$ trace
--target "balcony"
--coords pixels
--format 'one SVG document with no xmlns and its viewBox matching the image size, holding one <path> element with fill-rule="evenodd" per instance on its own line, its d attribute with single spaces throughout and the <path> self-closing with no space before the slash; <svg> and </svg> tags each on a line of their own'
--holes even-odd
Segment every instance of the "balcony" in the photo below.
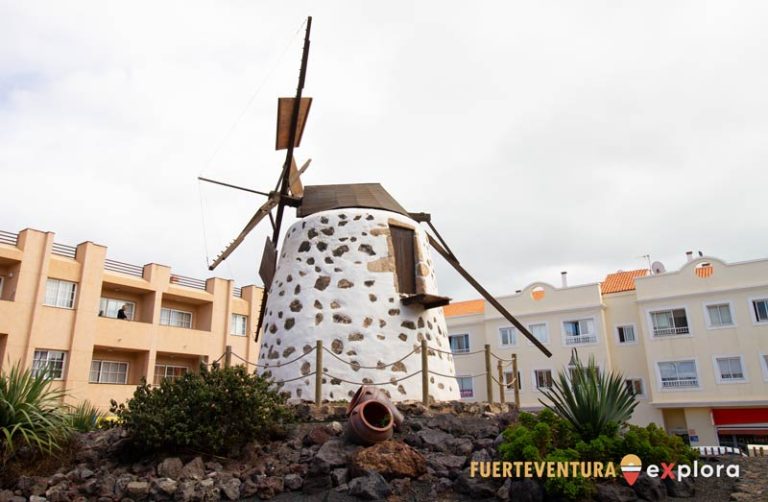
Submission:
<svg viewBox="0 0 768 502">
<path fill-rule="evenodd" d="M 473 389 L 461 389 L 460 392 L 460 397 L 463 398 L 470 398 L 474 397 Z"/>
<path fill-rule="evenodd" d="M 696 388 L 699 386 L 698 379 L 693 377 L 688 378 L 666 379 L 662 379 L 662 388 L 667 389 L 692 388 Z"/>
<path fill-rule="evenodd" d="M 597 336 L 594 334 L 586 334 L 582 335 L 571 336 L 569 335 L 565 337 L 565 342 L 566 346 L 571 346 L 597 343 Z"/>
<path fill-rule="evenodd" d="M 680 327 L 663 327 L 665 328 L 657 327 L 653 327 L 653 333 L 655 337 L 673 336 L 677 335 L 688 334 L 690 333 L 688 326 L 682 326 Z"/>
</svg>

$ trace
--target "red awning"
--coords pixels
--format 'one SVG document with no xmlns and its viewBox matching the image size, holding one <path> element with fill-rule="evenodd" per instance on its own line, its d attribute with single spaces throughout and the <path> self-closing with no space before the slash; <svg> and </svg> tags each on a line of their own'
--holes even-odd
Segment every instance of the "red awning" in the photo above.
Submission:
<svg viewBox="0 0 768 502">
<path fill-rule="evenodd" d="M 768 408 L 733 408 L 731 409 L 724 408 L 720 409 L 712 409 L 713 418 L 715 425 L 745 424 L 762 423 L 768 423 Z"/>
<path fill-rule="evenodd" d="M 726 427 L 717 429 L 718 434 L 743 435 L 756 436 L 768 436 L 768 428 L 756 429 L 735 429 Z"/>
</svg>

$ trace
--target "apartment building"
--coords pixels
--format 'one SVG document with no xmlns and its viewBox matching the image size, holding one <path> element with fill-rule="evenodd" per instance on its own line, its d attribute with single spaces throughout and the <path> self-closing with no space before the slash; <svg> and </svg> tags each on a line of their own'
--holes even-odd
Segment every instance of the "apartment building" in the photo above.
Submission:
<svg viewBox="0 0 768 502">
<path fill-rule="evenodd" d="M 523 409 L 541 409 L 542 388 L 550 387 L 558 372 L 569 369 L 575 348 L 582 362 L 593 356 L 601 369 L 623 373 L 626 385 L 636 393 L 639 403 L 631 422 L 643 425 L 654 422 L 685 438 L 692 445 L 731 445 L 755 442 L 768 443 L 768 259 L 729 264 L 713 257 L 692 258 L 692 254 L 678 271 L 632 270 L 608 275 L 602 283 L 567 286 L 565 274 L 561 288 L 544 283 L 534 283 L 512 295 L 497 298 L 554 354 L 548 359 L 482 299 L 459 303 L 444 307 L 463 399 L 486 400 L 485 373 L 483 354 L 465 355 L 490 345 L 492 352 L 504 358 L 517 353 L 520 403 Z M 505 368 L 505 380 L 512 382 L 511 368 Z M 511 384 L 505 398 L 513 399 Z"/>
<path fill-rule="evenodd" d="M 217 360 L 228 351 L 241 359 L 255 362 L 259 356 L 254 334 L 262 290 L 254 285 L 238 289 L 232 281 L 216 278 L 201 280 L 177 275 L 167 266 L 151 263 L 142 267 L 107 259 L 107 248 L 87 241 L 74 247 L 56 243 L 54 233 L 27 229 L 16 234 L 0 230 L 0 369 L 4 370 L 17 362 L 34 369 L 49 368 L 55 374 L 55 384 L 67 391 L 67 402 L 75 403 L 86 399 L 103 409 L 107 409 L 111 398 L 121 402 L 130 397 L 143 377 L 151 384 L 198 370 L 200 364 Z M 242 361 L 232 357 L 232 364 Z"/>
</svg>

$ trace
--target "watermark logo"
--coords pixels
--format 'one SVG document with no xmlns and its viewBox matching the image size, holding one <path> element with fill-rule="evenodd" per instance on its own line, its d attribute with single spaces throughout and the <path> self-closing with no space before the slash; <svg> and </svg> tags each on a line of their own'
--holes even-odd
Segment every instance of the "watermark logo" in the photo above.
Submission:
<svg viewBox="0 0 768 502">
<path fill-rule="evenodd" d="M 621 472 L 627 483 L 631 486 L 637 481 L 642 469 L 642 462 L 640 458 L 633 454 L 628 454 L 621 459 L 620 466 Z"/>
</svg>

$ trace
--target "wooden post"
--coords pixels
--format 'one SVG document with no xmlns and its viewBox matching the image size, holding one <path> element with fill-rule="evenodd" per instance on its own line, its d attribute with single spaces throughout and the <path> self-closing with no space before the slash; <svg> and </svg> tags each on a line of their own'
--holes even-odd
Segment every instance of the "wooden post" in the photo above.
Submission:
<svg viewBox="0 0 768 502">
<path fill-rule="evenodd" d="M 512 369 L 514 381 L 515 382 L 514 389 L 514 399 L 516 408 L 519 410 L 520 406 L 520 401 L 519 394 L 520 384 L 518 380 L 518 376 L 517 355 L 513 353 L 511 357 L 512 361 Z"/>
<path fill-rule="evenodd" d="M 486 379 L 487 402 L 492 403 L 493 401 L 492 374 L 491 356 L 490 345 L 485 343 L 485 357 Z"/>
<path fill-rule="evenodd" d="M 227 368 L 231 367 L 232 351 L 232 347 L 231 345 L 227 345 L 225 349 L 224 367 Z"/>
<path fill-rule="evenodd" d="M 503 376 L 503 372 L 502 363 L 500 359 L 497 366 L 498 374 L 498 381 L 500 396 L 500 403 L 505 404 L 505 388 Z"/>
<path fill-rule="evenodd" d="M 429 379 L 428 356 L 427 341 L 424 339 L 422 339 L 421 344 L 421 352 L 422 374 L 422 401 L 425 406 L 429 406 Z"/>
<path fill-rule="evenodd" d="M 316 370 L 315 377 L 315 404 L 319 407 L 322 403 L 322 380 L 324 372 L 323 371 L 323 345 L 322 340 L 317 340 L 316 345 L 316 362 L 315 366 Z"/>
</svg>

